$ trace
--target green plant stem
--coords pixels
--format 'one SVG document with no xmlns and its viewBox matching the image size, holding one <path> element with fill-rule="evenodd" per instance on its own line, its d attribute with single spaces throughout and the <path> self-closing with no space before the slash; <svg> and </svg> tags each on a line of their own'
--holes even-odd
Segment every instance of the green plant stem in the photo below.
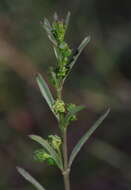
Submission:
<svg viewBox="0 0 131 190">
<path fill-rule="evenodd" d="M 67 130 L 62 128 L 64 127 L 62 126 L 61 125 L 61 118 L 59 121 L 59 128 L 64 130 L 62 130 L 62 135 L 63 141 L 62 145 L 64 164 L 64 168 L 62 172 L 63 177 L 64 181 L 64 184 L 65 190 L 70 190 L 70 169 L 68 167 L 68 157 L 67 142 Z M 63 85 L 61 85 L 61 87 L 57 89 L 57 95 L 58 99 L 60 99 L 61 101 L 62 97 L 62 91 Z"/>
<path fill-rule="evenodd" d="M 64 180 L 64 182 L 65 190 L 70 190 L 70 186 L 69 173 L 65 173 L 67 174 L 63 174 Z"/>
<path fill-rule="evenodd" d="M 67 132 L 65 129 L 63 132 L 63 151 L 64 165 L 64 169 L 63 174 L 64 182 L 65 190 L 70 190 L 70 169 L 68 167 L 68 160 L 67 145 Z"/>
<path fill-rule="evenodd" d="M 61 101 L 62 95 L 62 87 L 59 87 L 57 90 L 57 95 L 58 99 L 60 99 Z"/>
</svg>

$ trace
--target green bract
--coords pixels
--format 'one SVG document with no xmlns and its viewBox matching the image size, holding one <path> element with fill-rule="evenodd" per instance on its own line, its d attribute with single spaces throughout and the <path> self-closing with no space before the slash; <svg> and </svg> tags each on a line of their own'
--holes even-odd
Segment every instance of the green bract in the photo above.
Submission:
<svg viewBox="0 0 131 190">
<path fill-rule="evenodd" d="M 70 114 L 76 107 L 76 105 L 71 103 L 72 104 L 67 104 L 67 110 Z M 71 116 L 73 117 L 70 118 L 70 121 L 73 121 L 77 119 L 75 114 Z"/>
</svg>

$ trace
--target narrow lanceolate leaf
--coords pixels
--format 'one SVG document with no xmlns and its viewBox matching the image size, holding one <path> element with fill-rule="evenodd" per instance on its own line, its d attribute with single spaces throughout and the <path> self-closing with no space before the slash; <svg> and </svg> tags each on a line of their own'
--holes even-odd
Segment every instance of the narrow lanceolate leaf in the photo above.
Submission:
<svg viewBox="0 0 131 190">
<path fill-rule="evenodd" d="M 65 25 L 67 31 L 67 29 L 69 24 L 70 18 L 71 13 L 69 12 L 68 11 L 65 21 Z"/>
<path fill-rule="evenodd" d="M 56 165 L 59 167 L 57 168 L 63 169 L 63 164 L 61 159 L 57 153 L 50 145 L 48 142 L 48 141 L 37 135 L 29 135 L 29 137 L 33 140 L 37 142 L 44 147 L 44 148 L 52 157 L 56 163 Z"/>
<path fill-rule="evenodd" d="M 55 46 L 54 48 L 54 52 L 57 60 L 59 60 L 59 57 L 58 52 Z"/>
<path fill-rule="evenodd" d="M 43 78 L 39 73 L 38 76 L 36 78 L 38 85 L 42 94 L 50 108 L 52 109 L 52 105 L 54 104 L 54 100 L 52 95 L 47 85 L 47 84 Z"/>
<path fill-rule="evenodd" d="M 35 178 L 31 176 L 27 171 L 22 168 L 18 167 L 16 167 L 17 171 L 28 181 L 35 187 L 36 187 L 37 190 L 45 190 L 45 188 L 43 188 L 41 184 L 35 179 L 33 179 Z"/>
<path fill-rule="evenodd" d="M 57 43 L 53 35 L 52 31 L 52 27 L 49 22 L 48 19 L 45 18 L 44 20 L 44 24 L 43 22 L 42 25 L 45 30 L 46 31 L 49 38 L 52 43 L 53 43 L 56 47 Z"/>
<path fill-rule="evenodd" d="M 99 126 L 107 116 L 109 114 L 110 110 L 109 108 L 104 114 L 104 115 L 101 116 L 94 124 L 85 134 L 79 141 L 74 148 L 71 154 L 69 161 L 69 166 L 70 168 L 75 158 L 81 149 L 82 147 L 89 138 L 97 128 L 98 126 L 99 128 Z"/>
<path fill-rule="evenodd" d="M 78 48 L 77 51 L 76 55 L 73 56 L 73 59 L 71 63 L 70 62 L 71 69 L 73 67 L 79 56 L 83 50 L 89 42 L 90 40 L 90 36 L 89 36 L 85 37 L 85 38 L 81 43 Z"/>
<path fill-rule="evenodd" d="M 49 22 L 47 18 L 44 18 L 44 25 L 51 31 L 52 28 L 50 23 Z"/>
<path fill-rule="evenodd" d="M 36 78 L 37 82 L 41 92 L 47 103 L 49 107 L 56 117 L 56 114 L 54 112 L 52 108 L 52 106 L 54 103 L 55 102 L 53 97 L 49 89 L 47 84 L 43 78 L 39 73 L 38 76 Z"/>
<path fill-rule="evenodd" d="M 54 44 L 52 45 L 57 46 L 57 43 L 53 36 L 54 35 L 48 34 L 48 35 L 49 40 Z"/>
<path fill-rule="evenodd" d="M 58 83 L 57 79 L 56 74 L 53 69 L 54 68 L 50 67 L 50 71 L 52 78 L 52 82 L 51 80 L 52 83 L 55 87 L 56 89 L 58 87 Z"/>
<path fill-rule="evenodd" d="M 84 109 L 86 107 L 84 106 L 76 106 L 72 111 L 67 114 L 63 122 L 63 126 L 67 127 L 66 126 L 70 123 L 69 122 L 73 115 L 74 115 L 78 112 Z"/>
<path fill-rule="evenodd" d="M 75 56 L 74 54 L 73 57 L 70 59 L 72 60 L 69 65 L 69 70 L 67 74 L 63 80 L 64 82 L 71 71 L 79 56 L 83 50 L 90 41 L 90 36 L 88 36 L 86 37 L 85 38 L 81 43 L 77 49 Z"/>
</svg>

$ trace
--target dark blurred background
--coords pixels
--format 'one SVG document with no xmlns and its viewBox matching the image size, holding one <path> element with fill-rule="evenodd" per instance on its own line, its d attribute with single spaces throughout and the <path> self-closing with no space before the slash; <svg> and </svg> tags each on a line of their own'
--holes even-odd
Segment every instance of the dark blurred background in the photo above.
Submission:
<svg viewBox="0 0 131 190">
<path fill-rule="evenodd" d="M 71 176 L 71 183 L 72 189 L 78 190 L 82 189 L 97 190 L 126 190 L 131 189 L 131 87 L 131 1 L 113 0 L 60 0 L 0 0 L 0 190 L 33 190 L 34 188 L 19 175 L 16 170 L 16 166 L 18 165 L 28 170 L 34 176 L 49 190 L 64 189 L 62 178 L 59 171 L 54 167 L 50 167 L 44 163 L 37 163 L 33 159 L 33 151 L 39 147 L 26 136 L 33 133 L 46 137 L 51 133 L 55 134 L 58 133 L 57 124 L 53 116 L 41 95 L 37 87 L 35 80 L 35 73 L 40 72 L 47 80 L 48 72 L 48 67 L 56 63 L 55 57 L 50 43 L 45 32 L 41 27 L 40 22 L 45 16 L 51 21 L 55 10 L 62 17 L 66 16 L 67 11 L 71 10 L 71 19 L 67 35 L 67 40 L 72 48 L 76 48 L 86 35 L 91 35 L 91 41 L 82 53 L 65 85 L 64 96 L 66 102 L 73 102 L 79 105 L 85 104 L 87 109 L 79 114 L 77 123 L 76 121 L 70 126 L 68 135 L 69 139 L 69 152 L 84 133 L 103 112 L 109 105 L 111 108 L 111 113 L 101 126 L 93 135 L 83 148 L 73 165 Z"/>
</svg>

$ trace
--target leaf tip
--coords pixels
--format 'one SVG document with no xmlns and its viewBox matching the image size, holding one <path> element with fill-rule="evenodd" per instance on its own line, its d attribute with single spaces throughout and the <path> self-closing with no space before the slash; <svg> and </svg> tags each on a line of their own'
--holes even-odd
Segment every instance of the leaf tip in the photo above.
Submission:
<svg viewBox="0 0 131 190">
<path fill-rule="evenodd" d="M 106 112 L 108 116 L 109 112 L 110 114 L 111 109 L 112 108 L 108 107 Z"/>
<path fill-rule="evenodd" d="M 37 136 L 37 135 L 30 134 L 30 135 L 27 136 L 32 140 L 35 140 Z"/>
<path fill-rule="evenodd" d="M 67 16 L 70 17 L 71 16 L 71 12 L 70 9 L 67 13 Z"/>
<path fill-rule="evenodd" d="M 89 35 L 85 37 L 85 41 L 87 41 L 89 43 L 91 40 L 91 36 Z"/>
<path fill-rule="evenodd" d="M 32 139 L 34 139 L 32 138 L 36 135 L 31 134 L 27 136 Z"/>
<path fill-rule="evenodd" d="M 37 71 L 34 75 L 34 78 L 37 78 L 39 74 Z"/>
<path fill-rule="evenodd" d="M 17 169 L 18 173 L 22 175 L 22 174 L 24 171 L 24 169 L 20 168 L 22 167 L 16 166 L 16 171 Z"/>
<path fill-rule="evenodd" d="M 18 166 L 16 166 L 16 170 L 19 171 L 20 167 Z"/>
</svg>

